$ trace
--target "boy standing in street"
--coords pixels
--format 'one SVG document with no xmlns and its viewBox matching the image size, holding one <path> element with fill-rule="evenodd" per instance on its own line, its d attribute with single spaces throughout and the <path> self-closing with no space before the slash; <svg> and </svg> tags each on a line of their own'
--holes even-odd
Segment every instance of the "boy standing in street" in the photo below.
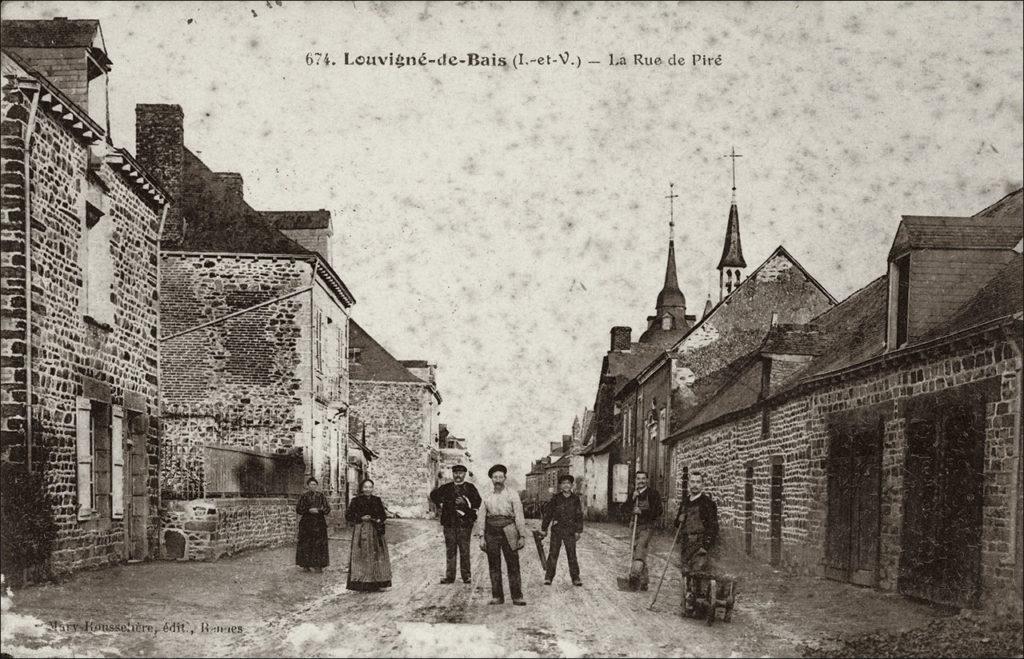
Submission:
<svg viewBox="0 0 1024 659">
<path fill-rule="evenodd" d="M 559 479 L 560 492 L 553 495 L 545 508 L 542 524 L 541 537 L 545 536 L 550 525 L 552 532 L 549 553 L 546 569 L 545 585 L 551 584 L 555 574 L 561 545 L 565 545 L 571 580 L 575 586 L 582 586 L 576 551 L 576 545 L 583 529 L 583 519 L 582 506 L 579 496 L 573 492 L 574 477 L 565 473 Z"/>
</svg>

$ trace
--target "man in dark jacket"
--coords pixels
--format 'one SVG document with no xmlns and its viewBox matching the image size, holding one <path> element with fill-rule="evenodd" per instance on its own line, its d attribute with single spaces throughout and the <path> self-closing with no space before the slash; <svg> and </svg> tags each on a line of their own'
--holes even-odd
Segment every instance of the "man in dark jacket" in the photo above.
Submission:
<svg viewBox="0 0 1024 659">
<path fill-rule="evenodd" d="M 684 576 L 692 572 L 712 571 L 711 560 L 714 556 L 717 547 L 719 530 L 717 506 L 703 488 L 703 475 L 699 472 L 692 472 L 689 477 L 688 497 L 681 500 L 675 523 L 683 525 L 680 532 L 681 550 L 681 569 Z"/>
<path fill-rule="evenodd" d="M 452 482 L 446 483 L 434 489 L 430 494 L 430 500 L 440 508 L 440 521 L 443 528 L 446 550 L 446 573 L 440 584 L 452 584 L 455 579 L 456 555 L 458 554 L 462 581 L 467 584 L 471 582 L 470 551 L 470 541 L 477 511 L 481 504 L 481 497 L 473 484 L 465 482 L 467 467 L 455 464 L 452 468 Z"/>
<path fill-rule="evenodd" d="M 571 580 L 575 586 L 582 586 L 576 550 L 576 544 L 583 530 L 583 519 L 582 506 L 579 496 L 573 492 L 574 476 L 564 474 L 558 478 L 560 492 L 553 495 L 544 510 L 542 521 L 541 538 L 547 533 L 549 526 L 552 530 L 548 560 L 546 568 L 545 585 L 551 584 L 555 574 L 561 545 L 565 545 Z"/>
<path fill-rule="evenodd" d="M 663 512 L 662 496 L 653 488 L 648 486 L 648 476 L 646 472 L 638 471 L 635 476 L 636 488 L 623 505 L 623 517 L 632 522 L 633 516 L 637 516 L 636 542 L 633 553 L 633 565 L 630 572 L 630 579 L 637 581 L 641 590 L 647 590 L 649 583 L 649 572 L 647 564 L 647 557 L 649 546 L 656 529 L 656 524 Z"/>
</svg>

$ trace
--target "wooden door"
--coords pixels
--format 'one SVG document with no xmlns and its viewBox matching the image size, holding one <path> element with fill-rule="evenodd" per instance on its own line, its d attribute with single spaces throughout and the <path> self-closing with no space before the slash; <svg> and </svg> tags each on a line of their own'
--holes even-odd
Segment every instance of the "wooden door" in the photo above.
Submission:
<svg viewBox="0 0 1024 659">
<path fill-rule="evenodd" d="M 147 522 L 149 509 L 148 484 L 148 459 L 146 448 L 148 417 L 142 414 L 129 416 L 129 441 L 126 453 L 124 497 L 125 512 L 124 521 L 126 538 L 125 543 L 128 561 L 140 561 L 146 558 L 148 551 Z"/>
<path fill-rule="evenodd" d="M 747 555 L 752 555 L 753 551 L 753 520 L 754 498 L 754 488 L 753 477 L 754 469 L 753 465 L 747 465 L 745 474 L 744 497 L 744 539 L 745 551 Z"/>
<path fill-rule="evenodd" d="M 783 490 L 784 465 L 780 462 L 772 463 L 771 472 L 770 497 L 770 525 L 771 565 L 777 565 L 781 563 L 783 502 L 782 500 Z"/>
<path fill-rule="evenodd" d="M 826 576 L 833 579 L 871 586 L 877 583 L 880 523 L 881 449 L 882 426 L 880 421 L 877 426 L 835 426 L 831 429 L 827 470 Z"/>
<path fill-rule="evenodd" d="M 902 546 L 898 587 L 902 593 L 953 606 L 976 606 L 980 592 L 982 515 L 983 509 L 984 400 L 949 404 L 935 404 L 918 412 L 909 420 Z"/>
</svg>

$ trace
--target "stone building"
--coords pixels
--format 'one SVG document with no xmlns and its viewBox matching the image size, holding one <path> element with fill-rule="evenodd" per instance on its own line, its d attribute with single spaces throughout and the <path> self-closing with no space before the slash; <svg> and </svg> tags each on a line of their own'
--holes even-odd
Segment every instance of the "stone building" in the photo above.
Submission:
<svg viewBox="0 0 1024 659">
<path fill-rule="evenodd" d="M 347 462 L 348 408 L 347 335 L 349 309 L 355 300 L 314 237 L 304 233 L 330 232 L 330 217 L 323 212 L 261 213 L 246 203 L 240 174 L 214 172 L 186 146 L 183 111 L 177 105 L 144 105 L 136 107 L 136 142 L 140 161 L 154 172 L 171 199 L 160 247 L 160 283 L 162 398 L 164 418 L 161 464 L 162 515 L 165 555 L 171 558 L 205 558 L 293 540 L 295 518 L 292 497 L 302 491 L 305 475 L 316 475 L 341 514 Z"/>
<path fill-rule="evenodd" d="M 673 471 L 672 446 L 662 441 L 681 424 L 705 383 L 715 381 L 724 365 L 762 342 L 772 316 L 781 322 L 805 322 L 836 302 L 781 245 L 746 279 L 741 278 L 746 265 L 740 244 L 739 217 L 734 191 L 729 210 L 723 254 L 717 267 L 721 281 L 720 303 L 706 307 L 700 322 L 686 313 L 686 298 L 678 287 L 671 229 L 665 283 L 657 299 L 656 314 L 648 319 L 648 328 L 636 343 L 632 341 L 630 327 L 611 328 L 611 347 L 604 360 L 595 406 L 595 419 L 588 447 L 584 450 L 589 517 L 600 519 L 618 512 L 615 504 L 624 501 L 627 493 L 634 485 L 636 472 L 642 470 L 665 499 L 666 512 L 676 506 L 681 492 Z M 695 391 L 695 380 L 702 382 Z"/>
<path fill-rule="evenodd" d="M 665 440 L 672 446 L 677 487 L 689 471 L 700 470 L 719 505 L 724 543 L 758 558 L 799 570 L 955 606 L 1020 606 L 1022 591 L 1021 355 L 1024 264 L 1020 252 L 1024 218 L 1019 189 L 973 217 L 902 217 L 887 259 L 885 274 L 807 323 L 771 323 L 762 343 L 729 362 L 684 419 L 682 427 Z"/>
<path fill-rule="evenodd" d="M 461 465 L 467 467 L 467 480 L 472 482 L 476 480 L 471 454 L 467 447 L 467 440 L 453 435 L 445 424 L 439 424 L 438 429 L 439 465 L 439 482 L 446 482 L 451 480 L 451 468 L 456 465 Z"/>
<path fill-rule="evenodd" d="M 357 323 L 350 319 L 350 338 L 349 361 L 351 387 L 350 398 L 351 407 L 365 425 L 366 442 L 379 456 L 374 460 L 372 475 L 376 489 L 390 511 L 405 517 L 426 517 L 432 512 L 428 494 L 438 483 L 440 456 L 436 418 L 442 399 L 435 382 L 435 366 L 425 361 L 400 361 L 393 356 Z"/>
<path fill-rule="evenodd" d="M 2 316 L 0 393 L 3 421 L 0 430 L 0 464 L 3 468 L 3 572 L 16 581 L 36 580 L 52 574 L 155 556 L 159 546 L 157 473 L 160 412 L 158 396 L 158 238 L 165 197 L 163 190 L 126 150 L 111 144 L 106 111 L 106 79 L 111 69 L 98 21 L 55 19 L 51 21 L 2 21 L 2 218 L 0 222 L 0 312 Z"/>
</svg>

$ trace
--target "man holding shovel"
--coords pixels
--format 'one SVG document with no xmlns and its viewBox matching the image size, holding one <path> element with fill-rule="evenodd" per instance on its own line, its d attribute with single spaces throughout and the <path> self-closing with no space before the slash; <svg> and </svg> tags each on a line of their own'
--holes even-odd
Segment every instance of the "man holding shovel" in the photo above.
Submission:
<svg viewBox="0 0 1024 659">
<path fill-rule="evenodd" d="M 655 489 L 648 486 L 648 474 L 639 470 L 636 474 L 636 489 L 623 505 L 623 510 L 636 518 L 635 542 L 632 558 L 633 562 L 630 571 L 630 585 L 637 584 L 641 590 L 647 591 L 649 584 L 649 573 L 647 565 L 647 559 L 650 543 L 656 530 L 655 526 L 663 511 L 661 496 Z"/>
<path fill-rule="evenodd" d="M 545 585 L 550 585 L 555 575 L 561 544 L 565 546 L 571 579 L 575 586 L 582 586 L 576 551 L 576 543 L 579 539 L 583 528 L 583 519 L 582 506 L 579 496 L 573 492 L 574 476 L 567 474 L 559 476 L 559 492 L 554 495 L 545 507 L 540 535 L 543 539 L 551 525 L 552 534 L 549 554 L 546 567 Z"/>
</svg>

